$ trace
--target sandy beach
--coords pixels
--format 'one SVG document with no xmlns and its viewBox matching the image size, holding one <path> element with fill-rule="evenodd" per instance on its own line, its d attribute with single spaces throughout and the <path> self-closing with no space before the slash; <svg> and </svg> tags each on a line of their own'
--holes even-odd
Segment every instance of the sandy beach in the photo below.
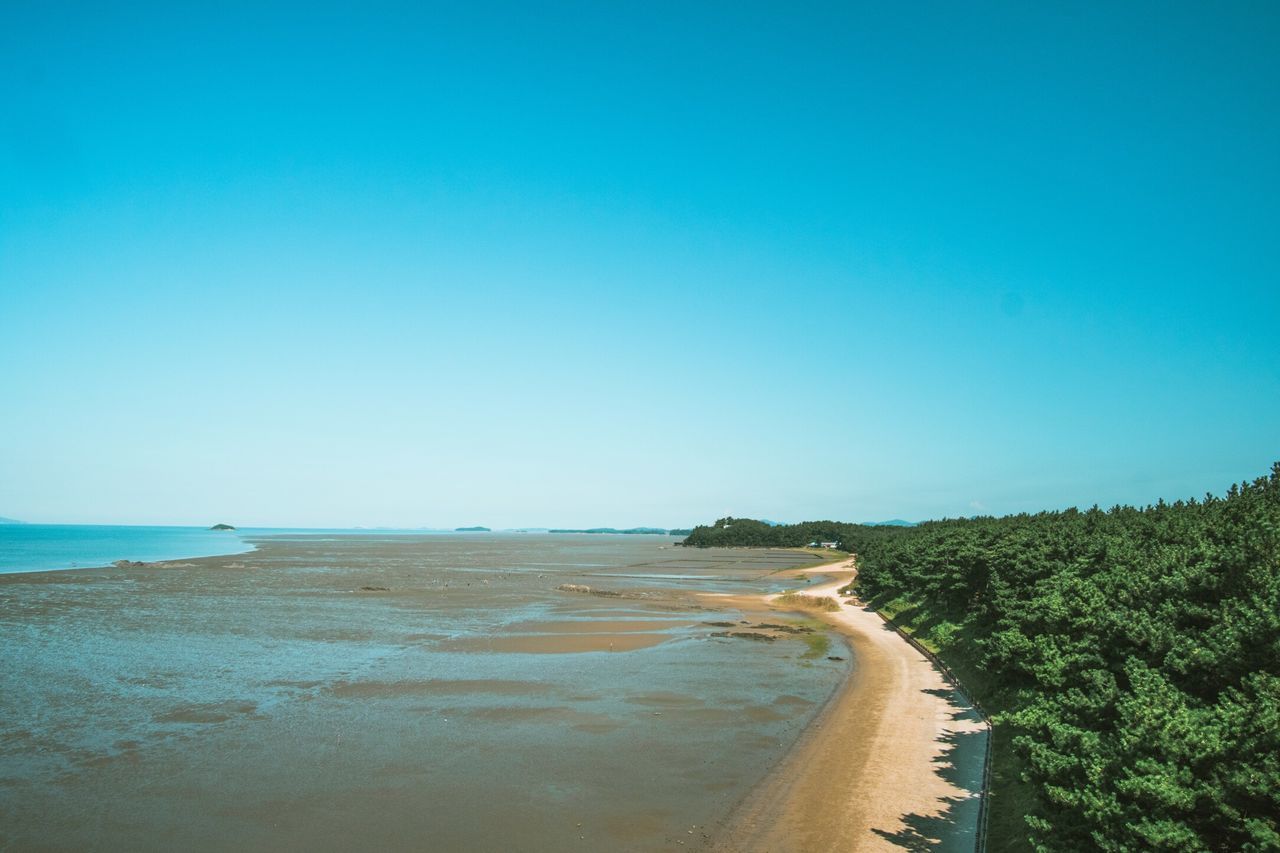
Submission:
<svg viewBox="0 0 1280 853">
<path fill-rule="evenodd" d="M 846 637 L 855 655 L 855 666 L 845 684 L 799 739 L 796 745 L 734 811 L 710 848 L 727 853 L 767 853 L 918 849 L 970 851 L 974 848 L 981 782 L 981 759 L 989 732 L 978 714 L 929 661 L 870 610 L 848 599 L 837 612 L 814 613 Z M 792 574 L 819 573 L 832 579 L 802 590 L 807 596 L 834 596 L 857 575 L 852 559 L 841 564 L 795 570 Z M 764 603 L 773 604 L 777 594 L 763 597 Z"/>
</svg>

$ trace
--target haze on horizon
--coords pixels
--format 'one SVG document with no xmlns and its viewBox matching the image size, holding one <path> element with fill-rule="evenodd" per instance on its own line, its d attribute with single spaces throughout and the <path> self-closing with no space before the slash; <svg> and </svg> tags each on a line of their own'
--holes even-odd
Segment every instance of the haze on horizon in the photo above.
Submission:
<svg viewBox="0 0 1280 853">
<path fill-rule="evenodd" d="M 1080 8 L 815 6 L 786 10 L 729 4 L 618 9 L 589 4 L 406 7 L 373 2 L 345 12 L 323 4 L 95 9 L 55 4 L 10 3 L 0 47 L 0 514 L 34 522 L 237 524 L 243 526 L 688 526 L 728 514 L 794 521 L 913 519 L 1194 497 L 1264 473 L 1280 455 L 1280 109 L 1280 12 L 1243 3 Z"/>
</svg>

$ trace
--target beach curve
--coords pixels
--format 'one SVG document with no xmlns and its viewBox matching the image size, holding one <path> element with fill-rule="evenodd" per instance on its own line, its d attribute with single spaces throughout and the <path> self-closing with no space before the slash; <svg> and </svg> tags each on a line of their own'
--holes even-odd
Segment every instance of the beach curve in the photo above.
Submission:
<svg viewBox="0 0 1280 853">
<path fill-rule="evenodd" d="M 842 602 L 837 612 L 811 612 L 845 637 L 856 659 L 849 677 L 782 760 L 743 800 L 708 844 L 711 850 L 750 853 L 921 849 L 967 851 L 975 849 L 981 796 L 981 760 L 990 731 L 983 717 L 925 656 L 912 646 L 872 610 L 855 601 Z M 841 598 L 837 592 L 856 578 L 856 560 L 790 571 L 795 576 L 816 572 L 830 579 L 802 590 L 805 596 Z M 764 603 L 775 606 L 776 594 L 763 597 Z"/>
</svg>

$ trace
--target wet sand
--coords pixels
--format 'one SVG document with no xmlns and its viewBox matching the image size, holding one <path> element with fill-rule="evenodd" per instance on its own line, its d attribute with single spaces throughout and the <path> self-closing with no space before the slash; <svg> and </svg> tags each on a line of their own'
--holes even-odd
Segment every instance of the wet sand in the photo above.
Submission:
<svg viewBox="0 0 1280 853">
<path fill-rule="evenodd" d="M 776 572 L 814 559 L 795 552 L 685 551 L 661 537 L 379 536 L 274 536 L 249 555 L 0 577 L 0 850 L 564 850 L 653 851 L 699 846 L 791 747 L 853 666 L 838 638 L 840 662 L 812 655 L 804 637 L 760 605 L 759 594 L 784 588 Z M 699 601 L 704 590 L 749 592 L 750 608 Z"/>
<path fill-rule="evenodd" d="M 708 845 L 714 850 L 732 853 L 812 853 L 819 851 L 910 850 L 970 851 L 974 850 L 987 727 L 978 714 L 931 663 L 869 609 L 845 600 L 837 613 L 811 612 L 846 635 L 857 661 L 847 681 L 782 760 L 739 805 Z M 855 576 L 852 559 L 843 564 L 786 573 L 794 577 L 817 571 L 834 579 L 800 590 L 808 596 L 833 596 Z M 729 596 L 717 596 L 714 600 L 744 604 Z"/>
</svg>

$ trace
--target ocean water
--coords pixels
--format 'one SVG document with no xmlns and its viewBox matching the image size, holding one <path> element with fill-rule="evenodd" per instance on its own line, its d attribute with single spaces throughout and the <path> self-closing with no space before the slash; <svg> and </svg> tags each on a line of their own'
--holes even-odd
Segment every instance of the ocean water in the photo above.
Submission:
<svg viewBox="0 0 1280 853">
<path fill-rule="evenodd" d="M 1 524 L 0 529 L 0 573 L 6 573 L 105 566 L 122 559 L 143 562 L 241 553 L 253 549 L 236 531 L 215 531 L 196 527 L 19 524 Z"/>
<path fill-rule="evenodd" d="M 685 550 L 662 536 L 303 534 L 244 533 L 226 540 L 253 551 L 155 566 L 2 575 L 0 584 L 0 849 L 103 850 L 667 850 L 699 847 L 793 743 L 853 666 L 840 638 L 818 656 L 800 637 L 767 642 L 732 636 L 725 627 L 786 619 L 698 596 L 700 590 L 750 594 L 779 587 L 776 571 L 808 559 L 799 555 Z M 104 557 L 144 559 L 156 552 L 110 551 Z"/>
</svg>

